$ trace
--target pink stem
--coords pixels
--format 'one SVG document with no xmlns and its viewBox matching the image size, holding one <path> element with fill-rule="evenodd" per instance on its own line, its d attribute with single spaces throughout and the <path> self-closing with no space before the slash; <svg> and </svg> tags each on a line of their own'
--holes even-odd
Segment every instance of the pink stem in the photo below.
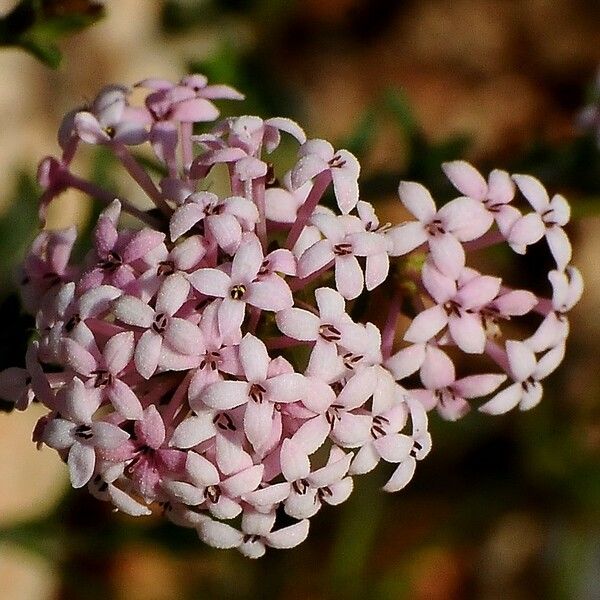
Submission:
<svg viewBox="0 0 600 600">
<path fill-rule="evenodd" d="M 496 364 L 502 368 L 505 372 L 510 374 L 510 369 L 507 355 L 506 351 L 497 344 L 491 340 L 487 340 L 485 348 L 485 352 Z"/>
<path fill-rule="evenodd" d="M 296 277 L 292 278 L 289 282 L 289 286 L 292 291 L 297 291 L 301 289 L 307 285 L 312 281 L 316 279 L 323 273 L 331 269 L 335 261 L 333 260 L 326 265 L 305 278 L 300 279 Z"/>
<path fill-rule="evenodd" d="M 295 244 L 309 219 L 319 202 L 332 179 L 330 170 L 321 172 L 314 180 L 312 188 L 308 196 L 298 212 L 297 217 L 289 233 L 285 243 L 286 248 L 291 249 Z"/>
<path fill-rule="evenodd" d="M 107 206 L 111 204 L 116 199 L 118 199 L 124 211 L 134 216 L 151 227 L 161 230 L 163 224 L 157 219 L 148 214 L 146 211 L 141 210 L 134 206 L 126 200 L 117 197 L 115 194 L 88 181 L 80 178 L 71 173 L 67 173 L 65 181 L 65 184 L 86 194 L 98 200 Z"/>
<path fill-rule="evenodd" d="M 147 173 L 131 154 L 125 145 L 118 143 L 113 143 L 111 146 L 114 152 L 130 175 L 140 186 L 148 196 L 154 203 L 166 216 L 170 217 L 173 211 L 162 197 L 161 193 L 156 186 L 151 178 Z"/>
<path fill-rule="evenodd" d="M 191 137 L 193 133 L 193 123 L 189 122 L 180 122 L 180 128 L 181 154 L 182 160 L 183 172 L 185 177 L 189 182 L 189 178 L 188 176 L 190 167 L 193 160 L 193 149 Z"/>
<path fill-rule="evenodd" d="M 195 373 L 195 369 L 191 369 L 180 383 L 174 393 L 162 416 L 165 423 L 167 425 L 171 422 L 180 406 L 184 403 L 190 381 Z"/>
<path fill-rule="evenodd" d="M 255 333 L 259 322 L 262 311 L 254 306 L 250 306 L 250 318 L 248 324 L 248 331 L 253 334 Z"/>
<path fill-rule="evenodd" d="M 384 360 L 390 357 L 392 353 L 393 344 L 395 337 L 396 330 L 401 304 L 402 294 L 397 289 L 391 299 L 386 320 L 382 334 L 382 340 L 381 347 Z"/>
<path fill-rule="evenodd" d="M 482 249 L 505 242 L 506 240 L 500 231 L 496 230 L 497 231 L 489 231 L 478 239 L 468 242 L 463 244 L 465 251 L 474 251 Z"/>
<path fill-rule="evenodd" d="M 265 342 L 266 347 L 270 350 L 282 349 L 304 345 L 310 345 L 314 344 L 314 341 L 302 341 L 294 339 L 284 335 L 284 336 L 275 337 L 266 339 Z"/>
<path fill-rule="evenodd" d="M 257 234 L 262 246 L 264 252 L 266 252 L 268 243 L 266 221 L 265 187 L 265 177 L 260 178 L 252 181 L 252 198 L 258 210 L 259 218 L 257 225 Z"/>
</svg>

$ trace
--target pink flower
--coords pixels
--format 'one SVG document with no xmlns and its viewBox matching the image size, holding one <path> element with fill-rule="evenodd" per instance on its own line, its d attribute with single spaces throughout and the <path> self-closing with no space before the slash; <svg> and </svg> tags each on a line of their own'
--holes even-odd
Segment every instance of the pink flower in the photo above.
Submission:
<svg viewBox="0 0 600 600">
<path fill-rule="evenodd" d="M 103 421 L 92 421 L 93 415 L 98 407 L 98 403 L 78 378 L 74 378 L 61 392 L 58 399 L 61 407 L 61 412 L 66 418 L 56 416 L 47 423 L 42 434 L 42 440 L 50 447 L 67 452 L 67 461 L 71 482 L 74 488 L 82 487 L 92 478 L 96 461 L 96 449 L 107 451 L 120 446 L 129 437 L 127 433 L 114 425 Z"/>
<path fill-rule="evenodd" d="M 214 521 L 207 521 L 200 524 L 198 531 L 201 539 L 207 544 L 216 548 L 236 548 L 244 555 L 250 558 L 258 558 L 264 555 L 266 547 L 279 548 L 292 548 L 303 542 L 307 538 L 309 527 L 309 521 L 305 519 L 283 528 L 273 531 L 275 520 L 275 513 L 263 513 L 247 511 L 242 515 L 241 532 L 226 524 Z"/>
<path fill-rule="evenodd" d="M 304 377 L 298 373 L 284 373 L 270 376 L 268 372 L 270 363 L 270 359 L 264 343 L 254 336 L 247 334 L 239 344 L 240 358 L 246 381 L 225 381 L 217 382 L 208 387 L 202 400 L 207 406 L 220 410 L 228 410 L 242 405 L 246 406 L 244 417 L 244 431 L 255 451 L 260 452 L 264 450 L 271 437 L 272 430 L 278 420 L 275 416 L 276 405 L 299 401 L 305 393 Z"/>
<path fill-rule="evenodd" d="M 522 193 L 534 209 L 536 213 L 530 213 L 515 223 L 509 233 L 509 241 L 516 245 L 536 243 L 544 234 L 559 271 L 563 271 L 571 259 L 572 251 L 571 244 L 563 228 L 568 223 L 570 216 L 570 206 L 562 195 L 556 194 L 551 201 L 545 188 L 535 177 L 527 175 L 513 175 L 514 180 Z"/>
<path fill-rule="evenodd" d="M 501 280 L 493 277 L 477 275 L 470 277 L 467 282 L 460 281 L 456 282 L 439 271 L 429 260 L 424 264 L 422 275 L 424 285 L 437 304 L 417 315 L 404 336 L 405 340 L 415 343 L 427 342 L 447 326 L 454 342 L 466 353 L 483 353 L 486 339 L 486 335 L 481 315 L 478 310 L 492 301 L 499 292 Z"/>
<path fill-rule="evenodd" d="M 490 227 L 494 219 L 479 201 L 466 197 L 458 198 L 450 202 L 437 211 L 434 201 L 427 189 L 419 183 L 411 182 L 401 182 L 398 192 L 402 203 L 418 220 L 404 224 L 390 230 L 388 234 L 393 243 L 393 256 L 404 255 L 422 244 L 427 243 L 433 260 L 439 270 L 448 276 L 456 279 L 465 264 L 465 253 L 461 243 L 480 238 Z"/>
<path fill-rule="evenodd" d="M 535 356 L 534 351 L 523 342 L 508 340 L 506 344 L 506 351 L 510 373 L 514 383 L 498 393 L 490 400 L 479 408 L 480 411 L 491 414 L 503 414 L 518 405 L 521 410 L 527 410 L 533 408 L 540 402 L 543 390 L 540 381 L 549 375 L 558 367 L 564 356 L 565 348 L 563 343 L 549 350 L 538 360 Z"/>
<path fill-rule="evenodd" d="M 116 301 L 113 307 L 113 313 L 118 320 L 126 324 L 135 326 L 144 330 L 136 346 L 134 360 L 137 371 L 146 379 L 151 378 L 159 365 L 164 341 L 174 350 L 184 355 L 194 354 L 202 342 L 199 329 L 192 323 L 182 318 L 173 317 L 187 299 L 190 286 L 188 282 L 182 275 L 176 273 L 165 279 L 157 295 L 154 309 L 138 298 L 131 296 L 123 296 Z M 189 368 L 188 364 L 184 363 L 181 368 Z"/>
<path fill-rule="evenodd" d="M 230 275 L 221 270 L 212 268 L 200 269 L 188 277 L 193 287 L 203 294 L 223 299 L 219 307 L 219 331 L 226 341 L 239 339 L 241 326 L 244 319 L 246 304 L 259 309 L 276 312 L 292 306 L 293 302 L 291 291 L 283 279 L 275 274 L 265 278 L 259 278 L 259 274 L 264 258 L 260 243 L 256 236 L 251 235 L 243 240 L 233 258 Z"/>
<path fill-rule="evenodd" d="M 338 206 L 343 214 L 348 214 L 356 205 L 359 199 L 358 179 L 360 172 L 360 166 L 355 156 L 347 150 L 335 151 L 333 147 L 329 142 L 319 139 L 305 141 L 299 150 L 299 160 L 292 172 L 291 179 L 293 189 L 299 189 L 307 182 L 323 172 L 328 172 L 331 177 Z"/>
</svg>

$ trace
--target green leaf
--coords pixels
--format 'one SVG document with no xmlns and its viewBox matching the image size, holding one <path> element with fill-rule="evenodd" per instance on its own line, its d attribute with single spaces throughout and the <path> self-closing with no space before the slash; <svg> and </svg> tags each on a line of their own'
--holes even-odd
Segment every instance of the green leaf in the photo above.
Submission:
<svg viewBox="0 0 600 600">
<path fill-rule="evenodd" d="M 31 176 L 21 173 L 18 177 L 15 191 L 7 210 L 0 218 L 0 280 L 2 284 L 2 289 L 6 290 L 10 288 L 14 271 L 17 265 L 22 259 L 26 249 L 32 240 L 38 228 L 38 218 L 37 209 L 39 194 L 38 186 Z"/>
</svg>

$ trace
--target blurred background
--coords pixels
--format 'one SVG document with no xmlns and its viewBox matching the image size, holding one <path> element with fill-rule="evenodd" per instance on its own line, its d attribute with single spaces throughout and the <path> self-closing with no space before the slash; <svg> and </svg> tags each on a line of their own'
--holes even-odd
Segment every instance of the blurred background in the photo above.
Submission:
<svg viewBox="0 0 600 600">
<path fill-rule="evenodd" d="M 393 496 L 378 491 L 386 472 L 355 479 L 356 491 L 342 507 L 323 509 L 313 520 L 308 541 L 292 551 L 272 551 L 259 561 L 250 561 L 233 552 L 205 548 L 193 532 L 167 524 L 158 516 L 141 521 L 110 513 L 110 507 L 69 489 L 65 467 L 51 449 L 37 451 L 30 441 L 32 427 L 43 411 L 36 405 L 25 413 L 0 413 L 0 600 L 75 600 L 79 599 L 176 600 L 216 598 L 481 600 L 600 599 L 600 318 L 600 150 L 593 134 L 577 127 L 577 115 L 584 105 L 600 100 L 593 84 L 600 61 L 600 8 L 596 0 L 107 0 L 102 7 L 84 0 L 30 2 L 39 12 L 33 22 L 4 19 L 0 25 L 0 44 L 12 44 L 20 26 L 26 33 L 17 40 L 47 64 L 18 48 L 0 48 L 0 356 L 2 367 L 17 364 L 30 320 L 21 315 L 14 289 L 14 271 L 35 231 L 36 163 L 43 155 L 57 153 L 56 133 L 62 114 L 92 98 L 103 85 L 114 82 L 130 84 L 151 75 L 176 80 L 188 71 L 204 72 L 214 82 L 233 84 L 248 95 L 244 113 L 291 116 L 304 125 L 309 137 L 324 137 L 357 153 L 363 164 L 363 198 L 375 203 L 387 221 L 403 219 L 395 193 L 399 179 L 418 179 L 442 195 L 451 193 L 438 168 L 443 160 L 466 158 L 484 171 L 495 166 L 539 176 L 551 192 L 563 192 L 573 203 L 574 263 L 584 272 L 587 293 L 572 315 L 572 334 L 565 363 L 545 384 L 545 400 L 534 411 L 493 418 L 474 412 L 455 425 L 432 416 L 433 449 L 406 490 Z M 77 223 L 84 232 L 92 210 L 90 200 L 68 193 L 52 204 L 50 226 Z M 543 258 L 535 251 L 502 267 L 515 280 L 532 282 Z M 115 186 L 122 186 L 102 152 L 82 162 L 80 171 Z M 8 14 L 18 2 L 0 0 L 0 17 Z"/>
</svg>

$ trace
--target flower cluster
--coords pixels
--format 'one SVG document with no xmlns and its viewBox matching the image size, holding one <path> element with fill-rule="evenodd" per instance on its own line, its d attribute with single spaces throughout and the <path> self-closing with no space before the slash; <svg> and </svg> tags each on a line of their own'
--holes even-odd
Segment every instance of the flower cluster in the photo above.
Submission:
<svg viewBox="0 0 600 600">
<path fill-rule="evenodd" d="M 176 84 L 151 78 L 137 85 L 147 90 L 143 106 L 130 105 L 130 90 L 121 86 L 105 87 L 89 106 L 66 115 L 59 133 L 62 156 L 43 159 L 39 171 L 42 222 L 50 202 L 65 189 L 77 188 L 106 205 L 93 230 L 93 246 L 82 265 L 70 263 L 76 230 L 41 231 L 23 265 L 22 289 L 25 306 L 36 316 L 37 334 L 29 344 L 25 369 L 12 368 L 0 374 L 0 395 L 24 410 L 35 398 L 49 410 L 34 429 L 34 441 L 55 449 L 68 466 L 71 483 L 131 515 L 142 516 L 158 505 L 173 522 L 196 529 L 201 539 L 217 548 L 237 548 L 248 557 L 260 557 L 267 547 L 292 548 L 307 538 L 309 519 L 323 506 L 343 503 L 353 490 L 353 477 L 371 471 L 381 461 L 392 464 L 384 490 L 399 491 L 411 480 L 417 463 L 431 450 L 427 413 L 435 407 L 444 419 L 460 419 L 479 398 L 481 411 L 497 415 L 513 408 L 530 409 L 541 400 L 543 380 L 562 360 L 568 329 L 567 313 L 583 292 L 580 273 L 570 265 L 571 247 L 563 228 L 569 220 L 569 206 L 560 194 L 550 199 L 542 184 L 533 177 L 494 170 L 487 181 L 469 164 L 458 160 L 442 167 L 461 196 L 438 208 L 427 189 L 414 181 L 399 184 L 400 201 L 416 219 L 395 226 L 380 223 L 371 204 L 359 199 L 359 163 L 353 155 L 320 139 L 308 140 L 300 127 L 289 119 L 246 116 L 221 120 L 206 134 L 193 127 L 219 117 L 214 99 L 241 100 L 239 92 L 195 74 Z M 467 266 L 466 254 L 501 242 L 521 254 L 544 237 L 557 267 L 547 274 L 553 294 L 544 299 Z M 155 207 L 148 211 L 72 173 L 74 155 L 87 144 L 107 147 Z M 285 134 L 299 143 L 297 162 L 288 173 L 278 173 L 269 159 Z M 148 142 L 163 172 L 161 179 L 145 169 L 130 148 Z M 472 354 L 489 359 L 485 372 L 456 376 Z M 504 323 L 527 314 L 538 328 L 523 339 L 511 339 L 522 328 Z M 228 177 L 228 193 L 211 192 L 218 172 Z M 122 212 L 136 218 L 142 226 L 127 228 L 120 224 Z M 379 327 L 364 318 L 374 297 Z"/>
</svg>

